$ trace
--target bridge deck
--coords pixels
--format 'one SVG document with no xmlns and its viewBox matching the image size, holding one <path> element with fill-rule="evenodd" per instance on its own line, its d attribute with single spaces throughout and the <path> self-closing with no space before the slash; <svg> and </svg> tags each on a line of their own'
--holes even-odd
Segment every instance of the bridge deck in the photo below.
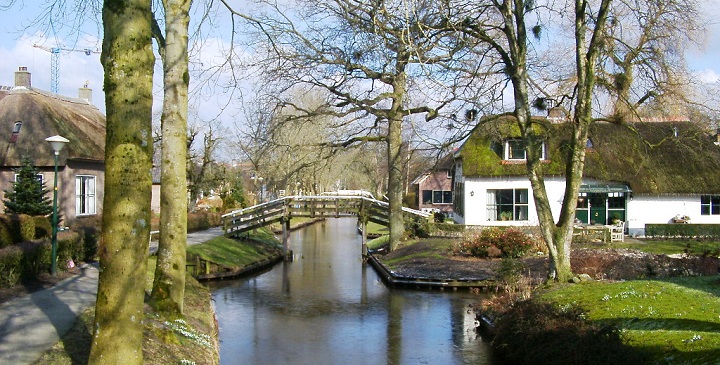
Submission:
<svg viewBox="0 0 720 365">
<path fill-rule="evenodd" d="M 286 255 L 289 251 L 287 239 L 291 217 L 301 217 L 320 218 L 357 216 L 363 228 L 363 253 L 366 247 L 365 223 L 372 222 L 385 226 L 389 226 L 389 204 L 381 201 L 360 196 L 326 196 L 289 196 L 228 213 L 223 215 L 225 234 L 229 236 L 237 236 L 242 233 L 278 222 L 282 222 L 283 232 L 283 242 Z M 403 207 L 403 211 L 419 218 L 428 218 L 431 214 L 425 212 Z"/>
</svg>

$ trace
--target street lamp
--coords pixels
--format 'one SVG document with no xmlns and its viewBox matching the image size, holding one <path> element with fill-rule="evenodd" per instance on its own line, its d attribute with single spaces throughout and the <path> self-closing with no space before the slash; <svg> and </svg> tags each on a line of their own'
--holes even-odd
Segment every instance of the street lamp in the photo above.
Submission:
<svg viewBox="0 0 720 365">
<path fill-rule="evenodd" d="M 51 245 L 52 249 L 51 264 L 51 275 L 55 277 L 57 269 L 57 242 L 58 220 L 57 204 L 58 186 L 58 157 L 60 152 L 66 143 L 69 143 L 69 140 L 59 135 L 53 136 L 45 139 L 51 146 L 54 152 L 54 174 L 53 197 L 52 235 L 52 241 Z"/>
</svg>

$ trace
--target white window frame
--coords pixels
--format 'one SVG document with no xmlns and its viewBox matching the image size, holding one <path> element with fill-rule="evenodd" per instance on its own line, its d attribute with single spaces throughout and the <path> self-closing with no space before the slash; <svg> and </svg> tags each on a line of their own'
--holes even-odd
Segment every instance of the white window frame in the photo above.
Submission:
<svg viewBox="0 0 720 365">
<path fill-rule="evenodd" d="M 513 217 L 507 221 L 529 221 L 529 212 L 530 190 L 525 188 L 517 188 L 513 189 L 487 189 L 487 204 L 486 208 L 487 214 L 487 221 L 501 221 L 500 216 L 498 212 L 502 206 L 511 208 L 510 212 Z M 512 197 L 512 203 L 507 202 L 501 203 L 497 201 L 497 194 L 501 191 L 511 191 Z M 524 201 L 522 201 L 524 196 Z"/>
<path fill-rule="evenodd" d="M 82 216 L 95 215 L 97 211 L 96 209 L 97 177 L 93 175 L 76 175 L 75 182 L 75 194 L 76 208 L 75 210 L 76 216 Z M 92 184 L 88 185 L 89 181 Z"/>
<path fill-rule="evenodd" d="M 511 161 L 527 161 L 527 153 L 524 147 L 524 141 L 521 139 L 506 139 L 503 145 L 504 160 Z M 511 154 L 512 150 L 511 148 L 511 144 L 516 142 L 520 142 L 523 146 L 522 151 L 522 158 L 512 157 Z M 544 141 L 541 146 L 541 160 L 546 160 L 546 146 Z"/>
<path fill-rule="evenodd" d="M 35 175 L 38 176 L 42 186 L 43 184 L 43 187 L 45 182 L 44 179 L 44 175 L 41 173 L 39 173 Z M 16 183 L 18 180 L 19 174 L 15 173 L 17 174 L 14 174 L 14 178 L 13 182 Z"/>
</svg>

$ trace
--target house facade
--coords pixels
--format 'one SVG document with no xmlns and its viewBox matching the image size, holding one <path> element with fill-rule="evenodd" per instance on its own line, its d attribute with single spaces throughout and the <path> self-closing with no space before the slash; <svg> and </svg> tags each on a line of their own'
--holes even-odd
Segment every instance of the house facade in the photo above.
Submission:
<svg viewBox="0 0 720 365">
<path fill-rule="evenodd" d="M 440 161 L 431 169 L 418 176 L 411 184 L 416 194 L 418 200 L 417 205 L 419 210 L 426 212 L 441 212 L 448 216 L 452 216 L 453 210 L 453 204 L 452 179 L 453 155 L 449 156 Z"/>
<path fill-rule="evenodd" d="M 15 73 L 15 86 L 0 86 L 0 212 L 4 212 L 5 191 L 12 189 L 15 178 L 15 170 L 22 165 L 23 158 L 30 158 L 42 176 L 45 187 L 52 191 L 54 176 L 54 153 L 46 138 L 51 136 L 60 135 L 69 140 L 58 156 L 58 209 L 61 219 L 61 226 L 80 224 L 85 220 L 97 220 L 102 212 L 104 177 L 105 118 L 98 108 L 91 104 L 91 90 L 86 87 L 79 89 L 79 98 L 70 98 L 33 88 L 31 84 L 31 75 L 26 68 L 22 67 Z"/>
<path fill-rule="evenodd" d="M 720 149 L 716 135 L 690 122 L 599 123 L 592 125 L 586 145 L 586 164 L 577 204 L 576 221 L 585 224 L 607 224 L 616 219 L 624 221 L 627 233 L 631 235 L 644 235 L 646 223 L 674 223 L 676 217 L 688 216 L 691 223 L 705 223 L 720 224 Z M 477 127 L 473 133 L 455 155 L 454 218 L 457 223 L 469 225 L 504 226 L 535 226 L 539 224 L 532 189 L 526 175 L 524 146 L 512 122 L 502 121 Z M 545 176 L 545 186 L 554 218 L 558 219 L 565 190 L 564 171 L 569 143 L 569 126 L 540 119 L 544 134 L 542 163 Z"/>
</svg>

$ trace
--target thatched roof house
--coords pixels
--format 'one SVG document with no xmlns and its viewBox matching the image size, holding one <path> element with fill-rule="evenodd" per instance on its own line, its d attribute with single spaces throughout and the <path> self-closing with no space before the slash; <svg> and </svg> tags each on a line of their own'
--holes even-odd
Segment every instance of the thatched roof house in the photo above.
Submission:
<svg viewBox="0 0 720 365">
<path fill-rule="evenodd" d="M 623 219 L 632 227 L 639 229 L 646 223 L 669 223 L 675 215 L 687 215 L 693 218 L 693 222 L 720 223 L 720 149 L 717 135 L 694 123 L 686 122 L 643 122 L 618 124 L 598 122 L 592 125 L 589 133 L 581 201 L 578 207 L 578 218 L 588 223 L 598 218 L 597 222 L 604 224 L 611 216 Z M 533 223 L 534 208 L 523 158 L 509 158 L 514 141 L 519 141 L 519 131 L 513 121 L 502 120 L 478 125 L 456 155 L 456 201 L 459 195 L 467 198 L 455 203 L 463 207 L 464 224 L 495 223 L 502 211 L 512 209 L 526 213 L 505 215 L 509 222 Z M 551 204 L 561 200 L 564 189 L 564 178 L 571 130 L 566 123 L 554 123 L 544 118 L 537 118 L 539 132 L 545 136 L 545 156 L 543 166 Z M 496 202 L 493 193 L 500 199 L 501 190 L 511 190 L 523 197 L 504 206 Z M 479 200 L 478 195 L 484 200 L 481 206 L 470 202 Z M 559 213 L 559 202 L 553 212 Z M 717 200 L 718 210 L 713 208 Z M 468 211 L 472 205 L 476 211 Z"/>
<path fill-rule="evenodd" d="M 51 188 L 53 179 L 54 153 L 46 138 L 55 135 L 61 135 L 70 141 L 59 154 L 59 205 L 66 224 L 70 224 L 79 216 L 95 216 L 101 212 L 102 192 L 104 175 L 105 116 L 91 103 L 91 90 L 86 87 L 80 89 L 78 98 L 71 98 L 32 88 L 30 74 L 26 68 L 21 67 L 15 74 L 15 86 L 0 86 L 0 198 L 4 199 L 4 191 L 10 189 L 14 180 L 14 169 L 21 165 L 23 157 L 29 157 L 42 172 L 47 187 Z M 0 201 L 0 211 L 5 209 Z"/>
</svg>

